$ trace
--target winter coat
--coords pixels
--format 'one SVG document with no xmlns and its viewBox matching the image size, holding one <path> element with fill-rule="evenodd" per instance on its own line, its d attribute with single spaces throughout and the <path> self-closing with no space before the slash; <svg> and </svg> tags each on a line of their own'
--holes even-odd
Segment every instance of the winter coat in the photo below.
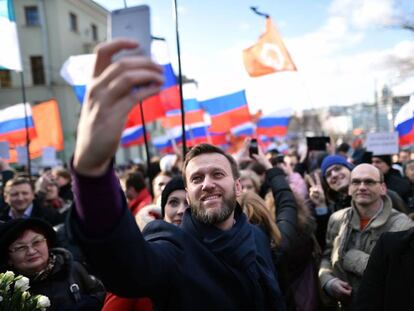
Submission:
<svg viewBox="0 0 414 311">
<path fill-rule="evenodd" d="M 383 208 L 367 225 L 362 231 L 360 228 L 360 218 L 353 201 L 351 207 L 338 211 L 331 215 L 328 225 L 326 240 L 326 248 L 324 252 L 319 273 L 320 282 L 323 289 L 331 279 L 338 278 L 349 283 L 353 290 L 353 293 L 357 292 L 362 276 L 364 272 L 371 252 L 382 233 L 392 231 L 398 231 L 405 230 L 414 226 L 414 222 L 404 214 L 399 212 L 392 208 L 392 204 L 389 196 L 383 196 Z"/>
<path fill-rule="evenodd" d="M 408 203 L 408 199 L 410 194 L 410 183 L 408 179 L 404 177 L 402 177 L 399 171 L 395 169 L 391 168 L 390 169 L 385 175 L 384 173 L 384 181 L 388 189 L 390 189 L 398 193 L 398 194 L 404 201 L 404 202 Z"/>
<path fill-rule="evenodd" d="M 108 236 L 98 239 L 87 238 L 83 235 L 76 220 L 72 219 L 72 226 L 81 244 L 90 263 L 98 273 L 109 291 L 123 297 L 150 297 L 156 310 L 200 310 L 232 311 L 251 310 L 285 310 L 283 299 L 276 278 L 276 273 L 272 262 L 269 239 L 263 231 L 247 222 L 246 216 L 242 212 L 239 205 L 235 211 L 235 223 L 231 229 L 223 231 L 213 226 L 201 223 L 192 217 L 191 209 L 187 209 L 180 227 L 158 220 L 149 223 L 141 234 L 133 217 L 124 206 L 124 214 L 116 227 Z"/>
<path fill-rule="evenodd" d="M 30 279 L 30 293 L 34 295 L 39 294 L 47 296 L 51 302 L 51 307 L 46 310 L 50 311 L 60 311 L 79 310 L 92 311 L 101 309 L 105 295 L 105 291 L 101 282 L 94 277 L 88 274 L 81 264 L 73 261 L 71 255 L 67 250 L 59 248 L 50 249 L 50 253 L 56 256 L 55 264 L 47 278 L 43 280 Z"/>
<path fill-rule="evenodd" d="M 41 207 L 39 201 L 35 199 L 34 201 L 33 199 L 33 208 L 30 217 L 34 217 L 39 218 L 46 221 L 53 226 L 60 224 L 64 222 L 64 216 L 60 214 L 54 209 L 50 207 Z M 9 215 L 10 210 L 10 206 L 6 207 L 0 211 L 0 220 L 5 221 L 7 221 L 11 219 Z"/>
<path fill-rule="evenodd" d="M 379 310 L 390 311 L 405 311 L 414 310 L 414 302 L 413 298 L 414 286 L 413 280 L 414 276 L 414 229 L 400 232 L 386 233 L 381 236 L 372 252 L 357 295 L 356 295 L 352 310 L 359 311 L 375 311 Z"/>
</svg>

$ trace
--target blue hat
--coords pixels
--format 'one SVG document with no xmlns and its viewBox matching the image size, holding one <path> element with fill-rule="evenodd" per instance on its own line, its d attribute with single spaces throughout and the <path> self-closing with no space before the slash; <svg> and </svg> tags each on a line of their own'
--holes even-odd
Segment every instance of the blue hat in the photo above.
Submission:
<svg viewBox="0 0 414 311">
<path fill-rule="evenodd" d="M 321 168 L 321 172 L 324 179 L 326 174 L 327 169 L 333 165 L 340 165 L 344 166 L 350 170 L 354 169 L 354 165 L 347 161 L 344 157 L 336 155 L 332 155 L 325 157 L 326 158 L 322 161 Z"/>
</svg>

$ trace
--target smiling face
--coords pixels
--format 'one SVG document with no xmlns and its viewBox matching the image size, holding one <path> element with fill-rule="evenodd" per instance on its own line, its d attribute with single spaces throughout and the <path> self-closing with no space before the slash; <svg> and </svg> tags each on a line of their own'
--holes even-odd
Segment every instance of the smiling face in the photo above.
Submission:
<svg viewBox="0 0 414 311">
<path fill-rule="evenodd" d="M 15 240 L 9 247 L 8 264 L 22 274 L 28 276 L 30 276 L 44 269 L 47 264 L 49 256 L 48 247 L 46 240 L 42 234 L 30 229 L 26 229 L 20 237 Z"/>
<path fill-rule="evenodd" d="M 188 163 L 185 169 L 186 183 L 186 187 L 189 203 L 192 209 L 192 213 L 195 218 L 204 223 L 216 225 L 228 220 L 233 213 L 236 205 L 236 197 L 240 195 L 241 191 L 241 186 L 239 180 L 235 180 L 233 176 L 231 166 L 229 161 L 224 155 L 217 153 L 205 153 L 192 158 Z"/>
<path fill-rule="evenodd" d="M 172 223 L 176 225 L 180 225 L 185 211 L 189 206 L 187 202 L 186 195 L 186 190 L 176 190 L 172 192 L 168 197 L 167 202 L 165 206 L 165 215 L 164 220 L 167 222 Z"/>
<path fill-rule="evenodd" d="M 346 167 L 342 165 L 334 164 L 327 169 L 325 174 L 325 178 L 328 185 L 333 191 L 339 192 L 343 192 L 347 193 L 350 180 L 350 174 L 351 174 L 350 170 Z"/>
<path fill-rule="evenodd" d="M 357 207 L 362 208 L 368 208 L 378 203 L 382 198 L 381 198 L 386 192 L 386 188 L 381 178 L 380 172 L 377 168 L 372 165 L 368 164 L 361 164 L 354 168 L 351 174 L 351 180 L 349 188 L 349 193 L 352 197 L 352 199 Z"/>
<path fill-rule="evenodd" d="M 21 183 L 23 184 L 12 185 L 6 196 L 6 200 L 15 213 L 19 214 L 23 214 L 26 209 L 31 205 L 34 199 L 34 193 L 32 188 L 30 184 L 26 183 Z"/>
</svg>

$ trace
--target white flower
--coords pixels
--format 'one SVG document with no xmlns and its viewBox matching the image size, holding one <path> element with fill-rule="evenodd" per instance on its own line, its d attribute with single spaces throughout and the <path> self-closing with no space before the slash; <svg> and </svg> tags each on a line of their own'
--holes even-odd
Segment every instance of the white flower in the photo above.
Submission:
<svg viewBox="0 0 414 311">
<path fill-rule="evenodd" d="M 7 282 L 9 282 L 13 281 L 13 280 L 15 276 L 15 274 L 11 271 L 6 271 L 3 275 L 3 280 Z"/>
<path fill-rule="evenodd" d="M 31 296 L 29 292 L 25 291 L 22 293 L 22 300 L 25 301 L 29 299 L 30 299 Z"/>
<path fill-rule="evenodd" d="M 51 306 L 50 301 L 48 297 L 41 295 L 39 295 L 35 298 L 37 298 L 37 306 L 35 307 L 40 308 L 46 308 Z"/>
<path fill-rule="evenodd" d="M 28 290 L 30 288 L 29 284 L 29 280 L 28 278 L 23 276 L 20 276 L 16 278 L 15 287 L 15 289 L 17 289 L 23 292 Z"/>
<path fill-rule="evenodd" d="M 1 295 L 0 297 L 0 302 L 4 301 L 3 300 L 3 297 Z"/>
</svg>

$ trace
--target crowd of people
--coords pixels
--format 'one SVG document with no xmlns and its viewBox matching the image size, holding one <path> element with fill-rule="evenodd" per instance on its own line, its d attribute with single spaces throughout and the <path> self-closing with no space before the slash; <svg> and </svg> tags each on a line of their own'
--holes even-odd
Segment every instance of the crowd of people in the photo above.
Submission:
<svg viewBox="0 0 414 311">
<path fill-rule="evenodd" d="M 116 40 L 102 45 L 98 48 L 93 80 L 81 111 L 75 153 L 68 169 L 57 168 L 43 172 L 36 179 L 18 174 L 4 161 L 0 162 L 3 190 L 0 212 L 0 272 L 11 270 L 30 279 L 30 293 L 47 295 L 51 302 L 50 310 L 118 310 L 122 311 L 161 310 L 413 310 L 410 293 L 412 289 L 414 222 L 414 162 L 409 151 L 402 150 L 395 162 L 390 154 L 365 157 L 363 149 L 353 150 L 353 158 L 345 144 L 322 151 L 309 150 L 302 157 L 293 145 L 285 155 L 273 149 L 251 154 L 249 148 L 251 139 L 247 137 L 238 154 L 230 155 L 210 143 L 193 146 L 185 156 L 181 154 L 168 155 L 153 162 L 151 167 L 133 165 L 126 170 L 117 168 L 113 160 L 127 114 L 136 102 L 158 92 L 163 79 L 160 66 L 143 57 L 133 57 L 112 63 L 111 58 L 117 51 L 136 47 L 135 43 L 125 40 Z"/>
</svg>

